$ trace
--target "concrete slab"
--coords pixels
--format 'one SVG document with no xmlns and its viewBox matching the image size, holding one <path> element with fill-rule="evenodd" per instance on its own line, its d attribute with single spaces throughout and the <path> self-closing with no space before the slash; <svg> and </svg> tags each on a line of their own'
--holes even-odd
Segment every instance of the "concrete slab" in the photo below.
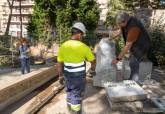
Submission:
<svg viewBox="0 0 165 114">
<path fill-rule="evenodd" d="M 113 102 L 119 102 L 128 101 L 143 100 L 147 98 L 147 94 L 135 81 L 129 80 L 124 80 L 126 81 L 118 82 L 114 83 L 110 82 L 105 83 L 104 85 L 106 89 L 108 99 L 111 105 L 112 103 Z"/>
</svg>

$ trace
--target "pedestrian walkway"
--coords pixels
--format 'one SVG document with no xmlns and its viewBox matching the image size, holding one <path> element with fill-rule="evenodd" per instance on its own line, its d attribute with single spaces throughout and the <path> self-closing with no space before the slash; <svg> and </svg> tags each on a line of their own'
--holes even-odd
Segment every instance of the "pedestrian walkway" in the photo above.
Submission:
<svg viewBox="0 0 165 114">
<path fill-rule="evenodd" d="M 21 74 L 20 68 L 7 68 L 0 71 L 0 87 L 4 86 L 14 81 L 16 81 L 20 79 L 20 77 L 25 76 Z M 38 69 L 48 67 L 48 65 L 31 65 L 31 72 L 38 70 Z"/>
</svg>

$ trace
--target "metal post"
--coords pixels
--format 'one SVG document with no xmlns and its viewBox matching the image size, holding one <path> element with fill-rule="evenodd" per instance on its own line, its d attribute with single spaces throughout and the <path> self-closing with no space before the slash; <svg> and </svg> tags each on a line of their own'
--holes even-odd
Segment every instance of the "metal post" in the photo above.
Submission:
<svg viewBox="0 0 165 114">
<path fill-rule="evenodd" d="M 12 67 L 14 67 L 14 59 L 13 48 L 13 44 L 12 37 L 12 33 L 11 35 L 11 47 L 10 45 L 11 49 L 12 59 Z"/>
</svg>

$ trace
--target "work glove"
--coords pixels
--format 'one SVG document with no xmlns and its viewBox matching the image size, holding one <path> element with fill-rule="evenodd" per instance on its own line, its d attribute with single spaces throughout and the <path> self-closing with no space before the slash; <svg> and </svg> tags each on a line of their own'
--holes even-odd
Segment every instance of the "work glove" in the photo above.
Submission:
<svg viewBox="0 0 165 114">
<path fill-rule="evenodd" d="M 61 85 L 65 85 L 64 84 L 65 81 L 63 76 L 59 76 L 59 82 Z"/>
</svg>

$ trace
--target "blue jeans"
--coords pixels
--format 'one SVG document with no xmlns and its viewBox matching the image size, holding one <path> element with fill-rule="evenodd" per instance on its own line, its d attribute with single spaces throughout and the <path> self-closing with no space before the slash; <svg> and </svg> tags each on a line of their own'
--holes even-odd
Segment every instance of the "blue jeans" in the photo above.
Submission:
<svg viewBox="0 0 165 114">
<path fill-rule="evenodd" d="M 130 80 L 138 81 L 139 79 L 139 68 L 140 62 L 137 58 L 132 55 L 130 58 L 130 63 L 129 64 L 131 71 Z"/>
<path fill-rule="evenodd" d="M 30 71 L 30 59 L 28 58 L 23 58 L 19 59 L 21 60 L 21 73 L 24 74 L 25 73 L 25 69 L 28 74 Z"/>
</svg>

